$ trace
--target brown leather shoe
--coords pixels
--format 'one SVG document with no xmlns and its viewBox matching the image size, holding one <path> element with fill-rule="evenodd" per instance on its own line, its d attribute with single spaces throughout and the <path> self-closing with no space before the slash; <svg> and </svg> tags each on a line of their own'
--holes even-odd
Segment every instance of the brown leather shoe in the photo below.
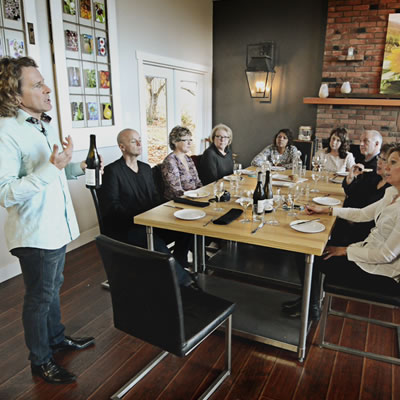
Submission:
<svg viewBox="0 0 400 400">
<path fill-rule="evenodd" d="M 47 382 L 53 384 L 66 384 L 74 382 L 76 380 L 76 376 L 58 365 L 52 358 L 46 363 L 39 365 L 35 365 L 31 364 L 32 375 L 41 377 L 43 379 Z"/>
</svg>

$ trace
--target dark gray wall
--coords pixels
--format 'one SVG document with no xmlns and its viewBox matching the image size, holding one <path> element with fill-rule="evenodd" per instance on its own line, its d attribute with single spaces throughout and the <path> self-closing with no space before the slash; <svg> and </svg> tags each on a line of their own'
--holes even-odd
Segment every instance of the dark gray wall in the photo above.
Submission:
<svg viewBox="0 0 400 400">
<path fill-rule="evenodd" d="M 276 1 L 260 0 L 225 0 L 214 2 L 213 31 L 213 124 L 224 123 L 233 129 L 233 151 L 238 154 L 238 160 L 247 166 L 254 155 L 271 142 L 274 135 L 280 128 L 291 128 L 297 138 L 299 125 L 311 125 L 315 129 L 317 106 L 303 104 L 303 97 L 316 96 L 321 83 L 322 65 L 325 37 L 327 9 L 327 0 Z M 258 100 L 250 98 L 245 72 L 246 66 L 246 44 L 258 43 L 272 40 L 276 42 L 276 73 L 273 88 L 272 104 L 261 104 Z"/>
</svg>

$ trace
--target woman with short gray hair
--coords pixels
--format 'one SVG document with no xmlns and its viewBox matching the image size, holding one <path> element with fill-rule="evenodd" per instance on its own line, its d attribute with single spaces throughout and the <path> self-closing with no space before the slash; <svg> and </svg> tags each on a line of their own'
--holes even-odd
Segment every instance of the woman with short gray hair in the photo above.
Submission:
<svg viewBox="0 0 400 400">
<path fill-rule="evenodd" d="M 169 135 L 169 143 L 170 147 L 173 151 L 165 158 L 162 164 L 161 169 L 165 187 L 164 196 L 167 200 L 169 200 L 183 195 L 184 191 L 193 190 L 203 186 L 198 175 L 197 170 L 191 157 L 186 154 L 191 150 L 192 138 L 192 134 L 188 128 L 181 126 L 175 126 L 171 131 Z"/>
</svg>

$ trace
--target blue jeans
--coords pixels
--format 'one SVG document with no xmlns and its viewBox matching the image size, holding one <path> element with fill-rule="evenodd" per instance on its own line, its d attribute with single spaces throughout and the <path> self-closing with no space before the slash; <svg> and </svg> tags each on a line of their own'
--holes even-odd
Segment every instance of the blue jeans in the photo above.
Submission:
<svg viewBox="0 0 400 400">
<path fill-rule="evenodd" d="M 25 287 L 25 292 L 22 317 L 26 344 L 30 352 L 29 357 L 33 365 L 39 365 L 48 362 L 52 357 L 52 351 L 51 346 L 55 345 L 64 340 L 64 327 L 61 322 L 60 302 L 59 291 L 64 279 L 63 272 L 65 259 L 66 245 L 61 248 L 54 250 L 48 250 L 24 247 L 11 250 L 11 252 L 14 256 L 18 257 L 22 271 Z"/>
</svg>

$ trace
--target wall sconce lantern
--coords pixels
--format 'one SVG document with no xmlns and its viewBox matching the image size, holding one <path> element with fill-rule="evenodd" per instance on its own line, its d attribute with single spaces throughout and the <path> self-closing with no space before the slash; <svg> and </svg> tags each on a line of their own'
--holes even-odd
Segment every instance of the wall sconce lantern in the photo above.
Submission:
<svg viewBox="0 0 400 400">
<path fill-rule="evenodd" d="M 272 41 L 268 42 L 247 45 L 246 74 L 247 80 L 249 87 L 251 98 L 258 98 L 262 99 L 261 103 L 270 103 L 272 98 L 272 84 L 275 76 L 274 63 L 274 57 L 275 43 Z"/>
</svg>

